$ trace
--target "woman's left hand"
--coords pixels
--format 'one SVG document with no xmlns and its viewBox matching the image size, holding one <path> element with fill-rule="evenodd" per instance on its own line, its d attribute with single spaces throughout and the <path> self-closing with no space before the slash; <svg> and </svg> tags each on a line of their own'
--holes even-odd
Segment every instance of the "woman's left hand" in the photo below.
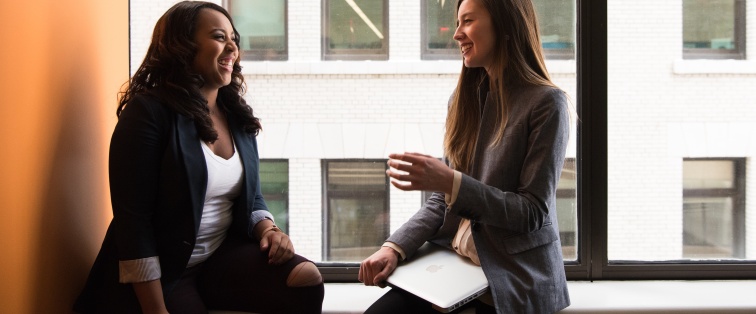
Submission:
<svg viewBox="0 0 756 314">
<path fill-rule="evenodd" d="M 454 176 L 454 171 L 441 161 L 431 156 L 418 153 L 405 153 L 403 154 L 390 154 L 388 164 L 391 169 L 387 170 L 385 174 L 394 179 L 390 182 L 395 186 L 401 190 L 409 191 L 411 190 L 434 191 L 442 192 L 450 194 L 452 191 Z M 404 181 L 402 184 L 396 180 Z"/>
<path fill-rule="evenodd" d="M 268 251 L 268 260 L 269 264 L 279 265 L 291 259 L 294 255 L 294 250 L 293 245 L 288 235 L 276 228 L 265 232 L 261 237 L 260 242 L 260 248 L 262 252 Z"/>
</svg>

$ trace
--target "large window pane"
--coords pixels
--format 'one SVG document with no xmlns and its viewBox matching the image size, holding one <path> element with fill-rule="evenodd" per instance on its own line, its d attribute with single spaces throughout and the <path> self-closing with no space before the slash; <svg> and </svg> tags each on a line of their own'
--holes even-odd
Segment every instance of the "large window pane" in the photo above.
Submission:
<svg viewBox="0 0 756 314">
<path fill-rule="evenodd" d="M 756 191 L 751 168 L 756 152 L 756 143 L 752 137 L 756 111 L 749 93 L 756 84 L 756 75 L 733 72 L 727 66 L 730 61 L 710 61 L 711 73 L 678 72 L 675 66 L 681 67 L 696 62 L 679 60 L 679 43 L 668 39 L 679 38 L 683 25 L 682 14 L 692 3 L 704 5 L 708 12 L 732 11 L 732 1 L 633 1 L 613 0 L 608 2 L 608 116 L 607 120 L 608 258 L 610 263 L 641 262 L 693 262 L 704 258 L 711 263 L 734 260 L 756 260 L 756 244 L 746 240 L 756 232 L 756 207 L 751 200 Z"/>
<path fill-rule="evenodd" d="M 387 0 L 324 0 L 323 54 L 324 60 L 338 60 L 342 59 L 357 60 L 383 60 L 388 59 L 388 25 L 387 21 L 388 7 Z"/>
<path fill-rule="evenodd" d="M 286 0 L 228 0 L 227 7 L 232 16 L 237 30 L 240 34 L 240 49 L 245 60 L 287 60 L 287 37 Z"/>
<path fill-rule="evenodd" d="M 716 59 L 727 58 L 744 59 L 745 1 L 737 0 L 683 0 L 683 40 L 684 58 L 693 59 L 711 58 Z"/>
<path fill-rule="evenodd" d="M 326 178 L 326 240 L 325 261 L 352 262 L 358 262 L 367 257 L 377 250 L 388 236 L 389 211 L 388 206 L 388 180 L 386 175 L 387 165 L 385 160 L 369 161 L 343 161 L 325 160 L 323 164 Z"/>
</svg>

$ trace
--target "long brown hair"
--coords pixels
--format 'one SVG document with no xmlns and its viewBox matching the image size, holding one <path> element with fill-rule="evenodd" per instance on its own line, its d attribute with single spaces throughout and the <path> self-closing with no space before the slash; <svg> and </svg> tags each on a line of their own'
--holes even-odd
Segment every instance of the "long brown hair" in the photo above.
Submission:
<svg viewBox="0 0 756 314">
<path fill-rule="evenodd" d="M 445 154 L 453 167 L 461 172 L 467 172 L 477 144 L 477 138 L 481 118 L 478 103 L 478 87 L 488 78 L 489 89 L 496 105 L 498 129 L 493 145 L 502 139 L 511 105 L 507 101 L 510 89 L 531 85 L 556 87 L 551 80 L 545 65 L 536 14 L 531 0 L 458 0 L 457 11 L 463 1 L 479 1 L 490 14 L 495 38 L 494 58 L 488 72 L 483 68 L 468 68 L 463 66 L 458 80 L 457 87 L 452 97 L 446 122 L 444 145 Z"/>
<path fill-rule="evenodd" d="M 184 1 L 176 4 L 166 11 L 156 24 L 153 33 L 151 42 L 144 60 L 128 83 L 125 91 L 121 93 L 117 110 L 118 117 L 130 100 L 140 94 L 149 94 L 161 99 L 163 103 L 179 113 L 192 118 L 202 140 L 210 142 L 217 140 L 218 136 L 212 125 L 206 100 L 199 91 L 204 83 L 202 76 L 192 70 L 192 63 L 197 53 L 197 46 L 194 42 L 194 34 L 197 24 L 197 17 L 202 9 L 210 9 L 220 12 L 226 16 L 233 26 L 233 22 L 229 13 L 223 8 L 213 3 L 198 1 Z M 220 88 L 218 94 L 218 107 L 237 118 L 246 133 L 257 135 L 262 126 L 242 96 L 245 91 L 245 82 L 241 73 L 240 58 L 234 61 L 231 84 Z M 234 26 L 235 44 L 239 47 L 239 34 Z"/>
</svg>

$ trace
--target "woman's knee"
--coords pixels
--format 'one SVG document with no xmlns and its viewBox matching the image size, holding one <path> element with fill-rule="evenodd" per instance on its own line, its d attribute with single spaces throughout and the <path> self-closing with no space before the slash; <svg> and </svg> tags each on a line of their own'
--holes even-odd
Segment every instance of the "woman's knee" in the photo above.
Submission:
<svg viewBox="0 0 756 314">
<path fill-rule="evenodd" d="M 319 271 L 315 265 L 311 262 L 303 262 L 296 265 L 292 270 L 289 275 L 287 279 L 287 287 L 299 287 L 314 286 L 322 283 L 322 277 Z"/>
</svg>

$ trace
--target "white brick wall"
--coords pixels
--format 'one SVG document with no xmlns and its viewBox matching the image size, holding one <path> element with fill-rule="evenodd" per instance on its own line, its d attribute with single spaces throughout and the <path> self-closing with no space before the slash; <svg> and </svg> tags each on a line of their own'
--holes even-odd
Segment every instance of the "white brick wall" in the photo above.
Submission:
<svg viewBox="0 0 756 314">
<path fill-rule="evenodd" d="M 756 82 L 756 23 L 747 23 L 747 61 L 704 61 L 682 60 L 682 1 L 608 0 L 609 71 L 608 110 L 609 170 L 609 259 L 680 259 L 682 251 L 682 159 L 688 157 L 747 157 L 746 228 L 747 258 L 756 259 L 756 201 L 756 180 L 753 159 L 756 153 L 756 106 L 748 93 Z M 409 150 L 440 156 L 446 103 L 454 86 L 460 66 L 458 61 L 420 61 L 420 1 L 389 0 L 389 61 L 347 62 L 321 60 L 321 0 L 288 0 L 289 61 L 244 62 L 248 91 L 245 97 L 262 120 L 264 129 L 259 138 L 261 158 L 288 158 L 290 166 L 290 231 L 298 252 L 314 260 L 322 258 L 323 211 L 320 160 L 324 158 L 386 158 L 388 153 Z M 132 72 L 142 61 L 155 21 L 175 0 L 131 0 Z M 420 192 L 404 192 L 390 187 L 391 231 L 395 230 L 420 207 Z M 568 92 L 573 102 L 577 103 L 574 61 L 547 60 L 554 82 Z M 756 6 L 749 0 L 747 21 L 756 19 Z M 573 130 L 568 157 L 575 157 L 576 134 Z"/>
<path fill-rule="evenodd" d="M 390 60 L 420 60 L 421 40 L 420 34 L 421 29 L 420 10 L 420 1 L 393 0 L 389 0 L 389 56 Z"/>
<path fill-rule="evenodd" d="M 289 224 L 290 236 L 298 254 L 305 256 L 315 261 L 320 261 L 322 257 L 322 240 L 323 226 L 322 219 L 323 215 L 322 202 L 321 165 L 319 159 L 303 159 L 289 159 Z"/>
</svg>

